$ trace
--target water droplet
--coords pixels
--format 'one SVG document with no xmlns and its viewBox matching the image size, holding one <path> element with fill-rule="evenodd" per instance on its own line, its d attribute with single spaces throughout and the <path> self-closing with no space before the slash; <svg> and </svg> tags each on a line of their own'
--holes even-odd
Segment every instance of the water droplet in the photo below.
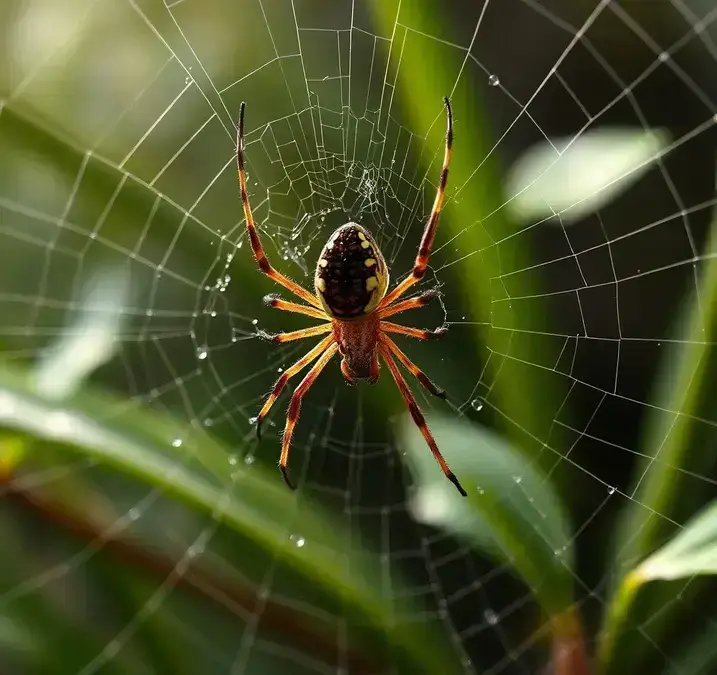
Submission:
<svg viewBox="0 0 717 675">
<path fill-rule="evenodd" d="M 188 75 L 185 79 L 185 84 L 190 84 L 192 82 L 192 78 L 189 76 Z"/>
<path fill-rule="evenodd" d="M 183 440 L 180 438 L 175 438 L 172 442 L 172 446 L 176 448 L 181 447 L 183 444 Z"/>
<path fill-rule="evenodd" d="M 131 521 L 135 521 L 139 519 L 141 516 L 141 512 L 139 508 L 133 507 L 127 512 L 127 516 Z"/>
<path fill-rule="evenodd" d="M 491 609 L 486 609 L 483 614 L 484 618 L 489 625 L 495 625 L 499 622 L 499 618 L 497 614 Z"/>
<path fill-rule="evenodd" d="M 662 51 L 658 56 L 658 60 L 663 63 L 669 60 L 671 55 L 667 52 Z"/>
<path fill-rule="evenodd" d="M 238 456 L 233 454 L 229 456 L 228 461 L 231 466 L 233 466 L 237 465 L 238 461 Z"/>
<path fill-rule="evenodd" d="M 197 358 L 200 360 L 204 360 L 207 358 L 208 354 L 206 348 L 198 348 L 197 351 Z"/>
<path fill-rule="evenodd" d="M 612 486 L 609 486 L 608 489 L 608 494 L 612 495 L 613 494 L 616 492 L 616 488 Z"/>
<path fill-rule="evenodd" d="M 209 427 L 213 426 L 214 422 L 211 418 L 206 418 L 203 422 L 204 426 Z"/>
<path fill-rule="evenodd" d="M 488 81 L 489 85 L 495 87 L 500 85 L 500 81 L 497 75 L 493 74 L 491 74 L 488 79 Z"/>
<path fill-rule="evenodd" d="M 485 494 L 485 490 L 480 486 L 476 486 L 476 490 L 479 495 L 483 495 Z"/>
<path fill-rule="evenodd" d="M 283 372 L 283 368 L 282 367 L 278 367 L 277 370 L 277 372 L 281 373 Z"/>
<path fill-rule="evenodd" d="M 516 484 L 520 484 L 522 481 L 522 477 L 519 475 L 515 475 L 511 478 L 513 478 L 513 480 Z"/>
<path fill-rule="evenodd" d="M 290 541 L 292 541 L 296 547 L 300 548 L 305 546 L 306 541 L 305 541 L 304 537 L 303 537 L 299 535 L 294 534 L 290 535 Z"/>
<path fill-rule="evenodd" d="M 475 410 L 480 412 L 483 408 L 484 404 L 482 399 L 480 398 L 476 398 L 471 401 L 471 407 Z"/>
<path fill-rule="evenodd" d="M 246 455 L 244 459 L 245 464 L 247 465 L 251 465 L 254 463 L 255 459 L 253 455 Z"/>
<path fill-rule="evenodd" d="M 252 325 L 256 326 L 258 323 L 258 318 L 257 320 L 256 318 L 252 320 Z"/>
<path fill-rule="evenodd" d="M 204 552 L 204 547 L 200 544 L 194 544 L 187 549 L 187 557 L 192 558 L 196 557 L 200 555 Z"/>
</svg>

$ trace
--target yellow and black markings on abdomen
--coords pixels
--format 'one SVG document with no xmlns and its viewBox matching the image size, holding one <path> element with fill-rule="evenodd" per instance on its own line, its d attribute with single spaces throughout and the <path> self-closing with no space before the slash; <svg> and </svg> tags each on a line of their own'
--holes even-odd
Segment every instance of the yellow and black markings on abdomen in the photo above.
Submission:
<svg viewBox="0 0 717 675">
<path fill-rule="evenodd" d="M 361 225 L 349 223 L 337 229 L 332 235 L 320 255 L 316 269 L 315 282 L 316 291 L 326 311 L 336 319 L 346 319 L 357 318 L 373 310 L 384 295 L 388 284 L 386 265 L 382 255 L 371 235 Z"/>
</svg>

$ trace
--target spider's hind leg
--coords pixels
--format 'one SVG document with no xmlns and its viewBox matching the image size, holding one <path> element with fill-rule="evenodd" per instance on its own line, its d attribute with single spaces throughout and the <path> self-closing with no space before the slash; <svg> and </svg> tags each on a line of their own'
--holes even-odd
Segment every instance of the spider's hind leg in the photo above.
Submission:
<svg viewBox="0 0 717 675">
<path fill-rule="evenodd" d="M 254 421 L 257 439 L 261 440 L 261 425 L 266 416 L 271 408 L 283 391 L 287 384 L 290 378 L 294 376 L 310 363 L 314 361 L 320 354 L 330 346 L 333 341 L 333 336 L 328 336 L 321 341 L 305 355 L 284 371 L 276 381 L 272 390 Z"/>
</svg>

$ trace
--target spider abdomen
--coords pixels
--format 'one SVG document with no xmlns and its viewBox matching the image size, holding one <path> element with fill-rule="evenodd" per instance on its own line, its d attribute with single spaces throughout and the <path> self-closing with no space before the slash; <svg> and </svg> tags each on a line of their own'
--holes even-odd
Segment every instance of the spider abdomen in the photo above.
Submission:
<svg viewBox="0 0 717 675">
<path fill-rule="evenodd" d="M 385 261 L 374 239 L 366 229 L 355 223 L 347 223 L 339 228 L 332 234 L 319 257 L 315 277 L 315 290 L 326 312 L 333 318 L 347 320 L 358 318 L 372 311 L 384 296 L 388 285 L 388 274 Z"/>
</svg>

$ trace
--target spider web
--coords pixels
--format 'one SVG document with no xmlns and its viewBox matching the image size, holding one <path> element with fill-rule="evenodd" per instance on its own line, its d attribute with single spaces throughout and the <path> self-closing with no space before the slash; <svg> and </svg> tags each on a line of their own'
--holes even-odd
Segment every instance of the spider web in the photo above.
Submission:
<svg viewBox="0 0 717 675">
<path fill-rule="evenodd" d="M 685 292 L 695 292 L 714 196 L 713 175 L 717 12 L 705 2 L 632 3 L 603 0 L 586 3 L 485 0 L 469 10 L 446 4 L 447 29 L 406 24 L 398 7 L 391 32 L 379 31 L 364 3 L 299 0 L 204 1 L 31 0 L 7 10 L 8 51 L 17 67 L 0 102 L 0 131 L 13 105 L 31 105 L 58 135 L 81 140 L 72 182 L 27 157 L 9 154 L 0 191 L 2 342 L 6 356 L 19 361 L 42 359 L 83 305 L 84 287 L 100 261 L 130 267 L 133 292 L 123 299 L 114 358 L 96 374 L 136 405 L 165 408 L 249 451 L 226 458 L 229 465 L 276 462 L 285 403 L 273 408 L 262 445 L 254 445 L 252 420 L 275 377 L 309 348 L 303 343 L 278 347 L 257 340 L 256 329 L 289 330 L 308 324 L 263 307 L 260 297 L 277 289 L 254 269 L 247 243 L 235 172 L 234 125 L 240 101 L 246 100 L 249 195 L 269 257 L 280 269 L 310 288 L 315 258 L 334 227 L 352 219 L 373 231 L 396 279 L 408 272 L 436 187 L 442 148 L 439 135 L 404 120 L 397 101 L 400 78 L 418 76 L 403 67 L 401 51 L 413 39 L 444 47 L 460 67 L 445 84 L 447 94 L 468 78 L 490 119 L 492 144 L 478 155 L 460 140 L 473 119 L 455 108 L 456 152 L 471 156 L 472 174 L 451 173 L 445 216 L 448 220 L 491 156 L 508 166 L 532 143 L 560 136 L 575 140 L 587 129 L 606 124 L 669 128 L 672 140 L 645 180 L 633 187 L 618 210 L 609 204 L 572 226 L 563 221 L 533 222 L 507 237 L 491 229 L 491 219 L 510 208 L 509 197 L 450 237 L 441 224 L 426 286 L 441 285 L 442 304 L 405 322 L 428 327 L 446 323 L 460 339 L 482 323 L 457 279 L 471 257 L 496 256 L 502 272 L 490 281 L 495 317 L 509 315 L 514 339 L 549 343 L 556 360 L 520 364 L 561 382 L 561 400 L 539 441 L 543 454 L 570 471 L 585 491 L 574 524 L 576 545 L 584 545 L 634 493 L 613 486 L 638 451 L 637 426 L 650 402 L 650 374 L 672 336 L 670 322 Z M 413 595 L 431 608 L 424 618 L 441 622 L 467 672 L 531 673 L 538 667 L 535 647 L 518 628 L 531 621 L 531 597 L 502 566 L 486 562 L 452 539 L 411 521 L 404 487 L 411 482 L 391 434 L 390 421 L 404 409 L 385 372 L 378 389 L 349 389 L 330 366 L 305 400 L 290 459 L 294 477 L 304 491 L 325 500 L 357 541 L 365 537 L 385 562 L 382 595 L 393 596 L 392 569 L 405 571 Z M 118 530 L 148 520 L 182 553 L 174 573 L 140 604 L 132 618 L 81 671 L 97 673 L 132 644 L 145 619 L 161 606 L 171 606 L 176 629 L 201 656 L 204 672 L 252 672 L 257 663 L 333 674 L 341 668 L 260 635 L 261 611 L 235 617 L 241 626 L 229 638 L 187 621 L 173 595 L 178 578 L 194 556 L 223 554 L 213 547 L 218 517 L 194 529 L 174 520 L 157 527 L 158 491 L 129 498 L 108 493 Z M 502 370 L 473 364 L 469 373 L 450 342 L 406 347 L 426 372 L 444 386 L 439 373 L 464 371 L 450 383 L 454 412 L 479 421 L 518 425 L 493 392 Z M 76 575 L 104 544 L 99 538 L 78 555 L 49 557 L 44 567 L 6 593 L 5 600 L 46 589 Z M 580 603 L 599 612 L 604 599 L 604 578 L 575 577 Z M 42 485 L 93 468 L 86 462 L 63 463 L 35 477 Z M 554 315 L 549 330 L 521 329 L 520 313 L 542 311 L 548 302 Z M 140 222 L 128 222 L 124 205 L 138 189 L 152 197 Z M 544 287 L 531 297 L 512 296 L 513 280 L 540 272 Z M 259 589 L 263 598 L 289 598 L 270 564 Z M 516 237 L 530 237 L 534 257 L 528 269 L 513 263 Z M 306 547 L 298 511 L 287 515 L 287 543 Z M 89 174 L 97 166 L 107 175 L 106 194 L 90 195 Z M 473 247 L 475 227 L 491 232 L 491 249 Z M 424 101 L 441 127 L 441 101 Z M 488 341 L 489 361 L 511 359 Z M 338 655 L 345 653 L 345 626 L 336 636 Z M 424 409 L 441 408 L 414 388 Z M 311 616 L 312 602 L 293 600 L 295 607 Z M 701 484 L 713 479 L 698 472 L 691 479 Z"/>
</svg>

